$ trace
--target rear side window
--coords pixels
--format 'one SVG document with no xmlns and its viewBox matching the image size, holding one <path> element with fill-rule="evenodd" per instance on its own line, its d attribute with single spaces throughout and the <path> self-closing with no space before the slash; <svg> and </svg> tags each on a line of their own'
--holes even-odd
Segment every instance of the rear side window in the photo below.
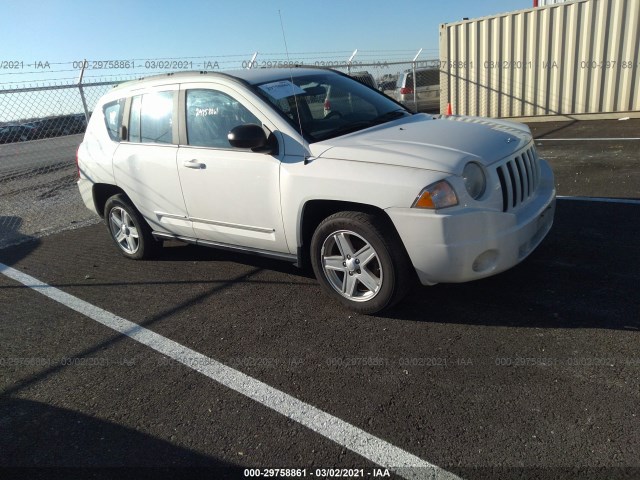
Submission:
<svg viewBox="0 0 640 480">
<path fill-rule="evenodd" d="M 129 142 L 135 142 L 150 143 L 171 144 L 173 138 L 172 134 L 173 118 L 173 92 L 157 92 L 133 97 L 131 107 L 129 123 Z"/>
<path fill-rule="evenodd" d="M 435 70 L 425 70 L 417 72 L 417 86 L 420 87 L 439 85 L 440 81 L 439 76 L 439 71 L 434 69 Z"/>
<path fill-rule="evenodd" d="M 120 133 L 123 117 L 125 99 L 121 99 L 105 104 L 103 108 L 106 128 L 110 138 L 114 141 L 121 141 Z"/>
</svg>

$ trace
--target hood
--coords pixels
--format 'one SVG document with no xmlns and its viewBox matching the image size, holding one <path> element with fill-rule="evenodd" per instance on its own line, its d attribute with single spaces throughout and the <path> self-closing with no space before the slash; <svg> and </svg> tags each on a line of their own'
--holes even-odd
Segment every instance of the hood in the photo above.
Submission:
<svg viewBox="0 0 640 480">
<path fill-rule="evenodd" d="M 424 114 L 415 115 L 342 136 L 311 144 L 311 152 L 315 157 L 388 164 L 439 171 L 454 174 L 461 174 L 465 164 L 473 160 L 486 166 L 498 161 L 521 149 L 531 142 L 532 138 L 529 128 L 525 125 L 512 122 L 478 117 L 452 116 L 434 117 Z"/>
</svg>

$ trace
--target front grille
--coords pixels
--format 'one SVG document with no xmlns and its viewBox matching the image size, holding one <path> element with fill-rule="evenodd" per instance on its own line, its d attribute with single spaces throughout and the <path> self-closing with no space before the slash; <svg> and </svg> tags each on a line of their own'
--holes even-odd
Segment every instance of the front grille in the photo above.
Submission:
<svg viewBox="0 0 640 480">
<path fill-rule="evenodd" d="M 505 212 L 513 210 L 526 201 L 533 195 L 538 186 L 540 178 L 540 172 L 539 161 L 535 150 L 535 146 L 531 145 L 505 161 L 496 168 L 501 187 L 503 200 L 503 211 Z"/>
</svg>

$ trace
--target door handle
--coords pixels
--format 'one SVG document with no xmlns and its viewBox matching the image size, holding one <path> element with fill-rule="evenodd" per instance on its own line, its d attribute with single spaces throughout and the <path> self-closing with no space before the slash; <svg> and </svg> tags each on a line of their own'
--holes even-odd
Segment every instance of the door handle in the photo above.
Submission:
<svg viewBox="0 0 640 480">
<path fill-rule="evenodd" d="M 194 169 L 202 169 L 206 168 L 206 164 L 199 162 L 195 159 L 191 159 L 193 160 L 186 160 L 183 162 L 183 166 Z"/>
</svg>

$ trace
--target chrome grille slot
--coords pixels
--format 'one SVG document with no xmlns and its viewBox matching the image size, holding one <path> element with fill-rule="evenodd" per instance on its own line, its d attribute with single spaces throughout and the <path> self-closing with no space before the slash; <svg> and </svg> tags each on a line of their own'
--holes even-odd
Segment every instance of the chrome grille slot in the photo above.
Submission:
<svg viewBox="0 0 640 480">
<path fill-rule="evenodd" d="M 497 174 L 500 182 L 503 199 L 503 211 L 505 212 L 513 210 L 526 201 L 534 194 L 539 182 L 540 175 L 538 158 L 535 149 L 533 145 L 506 160 L 496 168 Z"/>
</svg>

